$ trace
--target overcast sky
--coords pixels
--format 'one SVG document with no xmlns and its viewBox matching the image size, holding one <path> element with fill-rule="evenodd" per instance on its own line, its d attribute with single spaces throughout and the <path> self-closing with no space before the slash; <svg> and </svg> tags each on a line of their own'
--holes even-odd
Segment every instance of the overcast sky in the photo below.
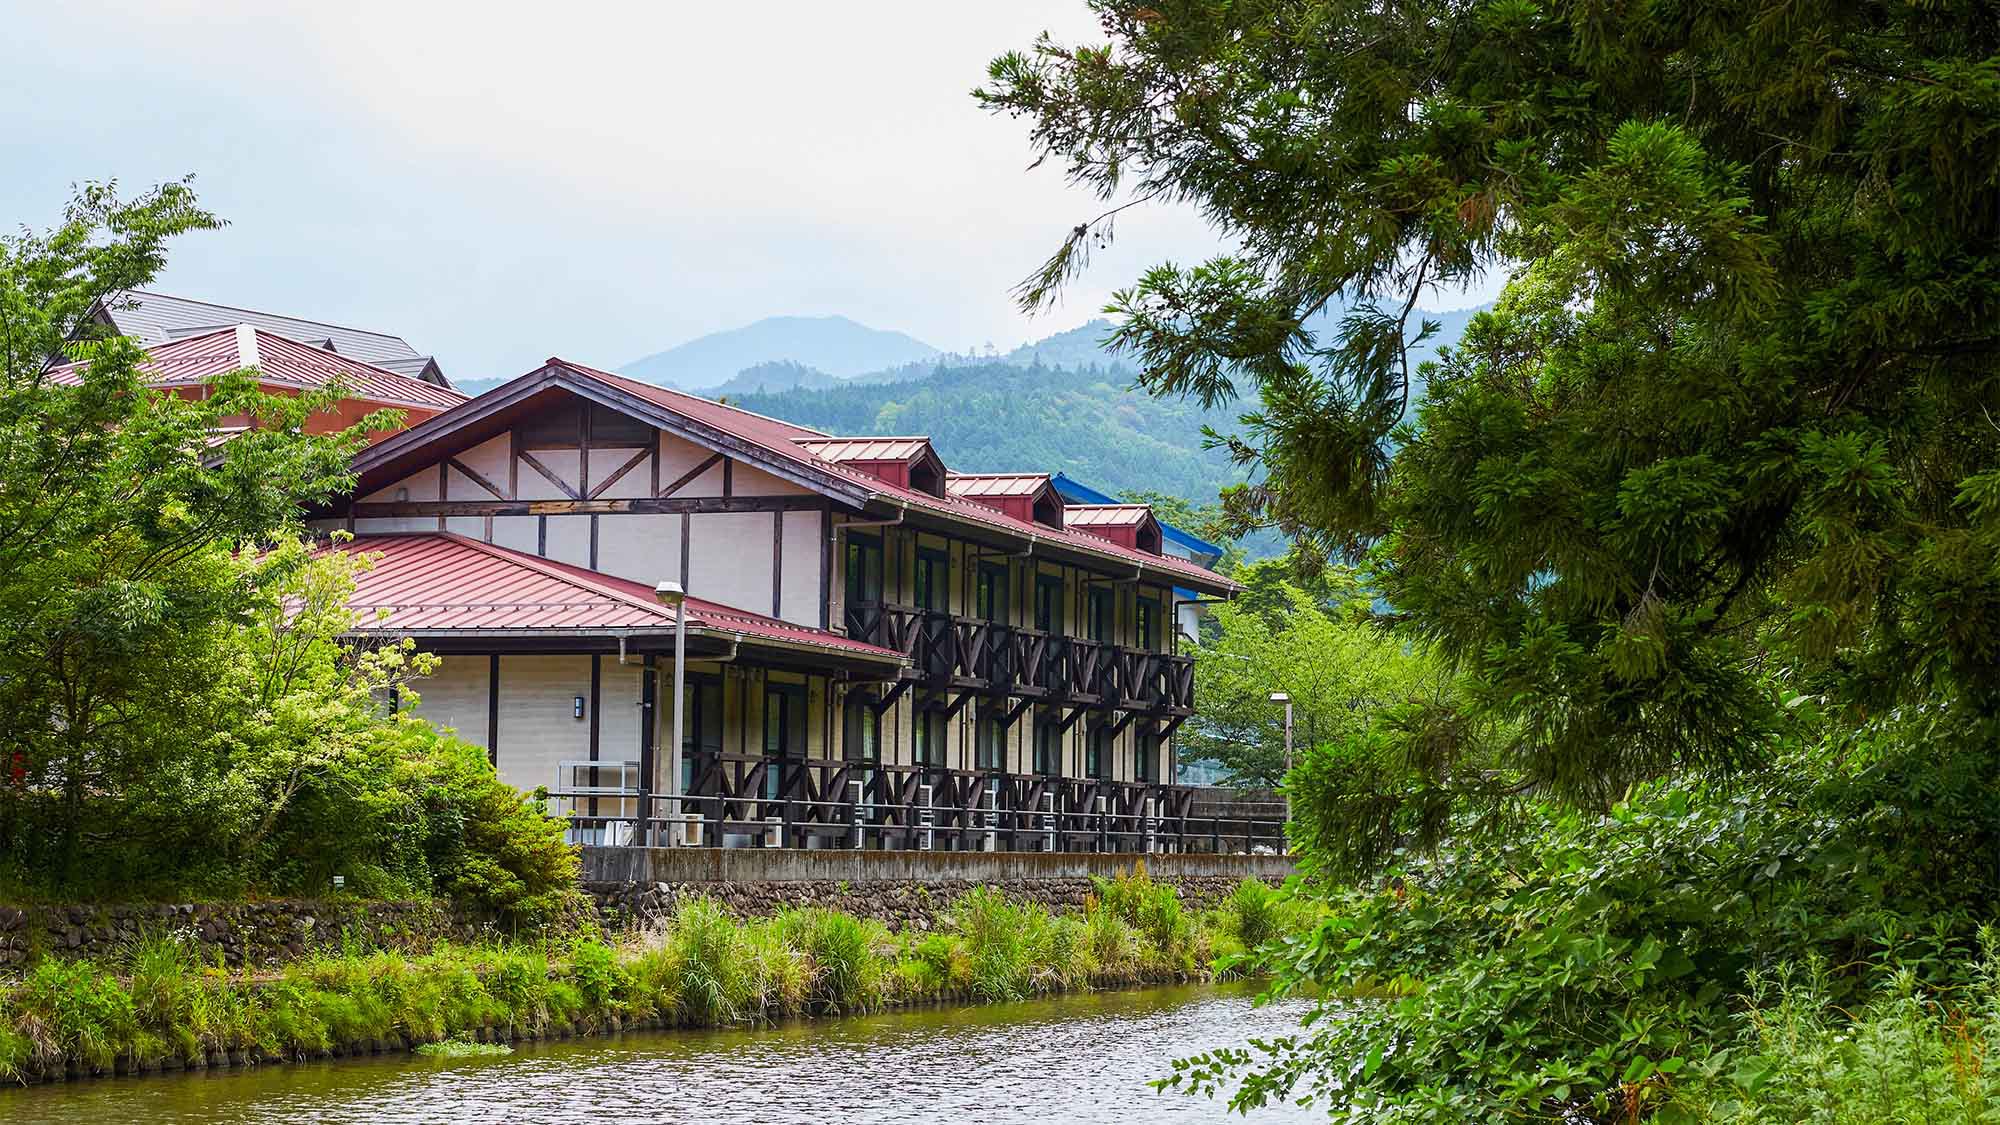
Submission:
<svg viewBox="0 0 2000 1125">
<path fill-rule="evenodd" d="M 439 356 L 453 377 L 514 376 L 553 354 L 613 366 L 702 334 L 777 314 L 842 314 L 952 350 L 1014 345 L 1089 320 L 1113 290 L 1158 259 L 1195 260 L 1218 248 L 1196 215 L 1152 208 L 1121 216 L 1117 242 L 1057 309 L 1029 321 L 1006 295 L 1095 204 L 1050 167 L 1029 173 L 1024 124 L 983 114 L 968 95 L 992 56 L 1050 30 L 1070 41 L 1100 37 L 1081 0 L 680 3 L 540 3 L 511 15 L 506 4 L 142 2 L 25 4 L 7 17 L 15 47 L 0 75 L 6 125 L 0 132 L 0 217 L 10 227 L 48 225 L 77 180 L 115 178 L 132 189 L 193 172 L 201 199 L 232 226 L 181 241 L 158 288 L 195 297 L 398 333 Z"/>
</svg>

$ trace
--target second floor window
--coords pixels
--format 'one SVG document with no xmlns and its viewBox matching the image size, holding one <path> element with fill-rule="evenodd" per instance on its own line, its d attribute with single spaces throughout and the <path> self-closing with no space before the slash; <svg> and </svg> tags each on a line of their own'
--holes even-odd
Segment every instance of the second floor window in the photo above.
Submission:
<svg viewBox="0 0 2000 1125">
<path fill-rule="evenodd" d="M 944 612 L 948 610 L 949 584 L 949 556 L 944 552 L 920 547 L 917 553 L 913 595 L 917 608 L 932 612 Z"/>
<path fill-rule="evenodd" d="M 1134 780 L 1139 782 L 1150 783 L 1159 781 L 1160 751 L 1160 739 L 1157 733 L 1150 731 L 1141 731 L 1135 740 L 1136 752 Z"/>
<path fill-rule="evenodd" d="M 1094 641 L 1109 643 L 1114 639 L 1115 619 L 1114 590 L 1104 587 L 1094 587 L 1089 591 L 1087 606 L 1088 610 L 1087 637 Z"/>
<path fill-rule="evenodd" d="M 1009 575 L 1006 563 L 980 563 L 977 581 L 977 616 L 986 621 L 1004 623 L 1008 621 L 1009 601 L 1008 597 Z"/>
<path fill-rule="evenodd" d="M 1064 581 L 1059 575 L 1038 575 L 1036 579 L 1035 596 L 1035 628 L 1048 634 L 1062 634 L 1064 627 L 1064 614 L 1063 609 Z"/>
<path fill-rule="evenodd" d="M 765 722 L 764 753 L 770 757 L 801 758 L 806 757 L 807 693 L 804 684 L 771 683 L 766 685 L 764 718 Z"/>
<path fill-rule="evenodd" d="M 689 676 L 684 683 L 682 726 L 682 793 L 694 792 L 699 756 L 719 754 L 723 747 L 723 689 L 721 680 L 706 676 Z"/>
<path fill-rule="evenodd" d="M 1136 604 L 1135 626 L 1137 635 L 1136 640 L 1137 646 L 1143 651 L 1154 651 L 1156 646 L 1157 624 L 1160 607 L 1158 601 L 1153 599 L 1139 599 Z"/>
<path fill-rule="evenodd" d="M 845 588 L 847 602 L 850 607 L 860 603 L 879 602 L 883 595 L 884 559 L 882 541 L 877 537 L 850 534 L 847 541 Z"/>
</svg>

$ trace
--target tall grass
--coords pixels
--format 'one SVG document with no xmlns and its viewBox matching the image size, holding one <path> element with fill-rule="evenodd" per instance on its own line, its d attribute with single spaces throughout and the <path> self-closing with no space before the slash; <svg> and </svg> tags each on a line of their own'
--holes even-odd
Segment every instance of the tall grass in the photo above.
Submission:
<svg viewBox="0 0 2000 1125">
<path fill-rule="evenodd" d="M 186 942 L 173 935 L 151 935 L 107 963 L 46 958 L 0 990 L 0 1080 L 299 1059 L 355 1051 L 404 1050 L 435 1043 L 493 1042 L 639 1026 L 716 1026 L 947 1000 L 1004 1000 L 1068 990 L 1205 976 L 1208 951 L 1234 946 L 1245 925 L 1224 910 L 1200 916 L 1184 908 L 1172 887 L 1154 883 L 1141 872 L 1105 882 L 1082 914 L 1062 915 L 981 888 L 949 905 L 933 932 L 893 935 L 879 924 L 829 910 L 793 910 L 768 920 L 741 922 L 709 898 L 686 899 L 661 929 L 611 944 L 592 932 L 553 944 L 449 945 L 418 956 L 350 949 L 293 962 L 274 975 L 254 976 L 199 962 Z"/>
</svg>

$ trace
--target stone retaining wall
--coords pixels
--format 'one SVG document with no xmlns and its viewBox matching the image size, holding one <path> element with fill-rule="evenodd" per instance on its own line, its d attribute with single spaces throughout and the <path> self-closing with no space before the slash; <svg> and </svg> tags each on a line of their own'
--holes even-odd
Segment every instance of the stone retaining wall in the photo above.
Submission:
<svg viewBox="0 0 2000 1125">
<path fill-rule="evenodd" d="M 1015 900 L 1031 901 L 1053 910 L 1078 910 L 1095 888 L 1092 879 L 1130 871 L 1137 856 L 1085 854 L 820 851 L 745 849 L 587 848 L 584 857 L 585 886 L 607 928 L 650 927 L 670 916 L 683 898 L 707 895 L 740 917 L 764 917 L 790 907 L 825 907 L 879 921 L 893 928 L 928 929 L 950 903 L 974 887 L 993 887 Z M 1288 858 L 1273 856 L 1182 855 L 1143 856 L 1152 879 L 1176 886 L 1190 906 L 1205 907 L 1222 898 L 1247 876 L 1276 884 L 1293 871 Z"/>
<path fill-rule="evenodd" d="M 117 904 L 15 907 L 0 905 L 0 971 L 17 966 L 39 953 L 95 958 L 118 954 L 150 934 L 178 932 L 191 940 L 203 961 L 219 956 L 231 966 L 275 964 L 321 950 L 340 948 L 350 938 L 365 947 L 423 952 L 440 939 L 466 940 L 478 935 L 478 926 L 453 915 L 444 904 L 429 902 L 350 902 L 315 900 L 277 900 L 258 902 L 190 904 Z"/>
</svg>

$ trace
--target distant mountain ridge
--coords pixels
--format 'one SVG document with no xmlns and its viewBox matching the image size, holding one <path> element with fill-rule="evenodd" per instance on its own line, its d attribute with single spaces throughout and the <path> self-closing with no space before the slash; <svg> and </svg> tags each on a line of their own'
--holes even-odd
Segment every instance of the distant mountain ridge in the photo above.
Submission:
<svg viewBox="0 0 2000 1125">
<path fill-rule="evenodd" d="M 709 334 L 621 365 L 618 370 L 629 377 L 685 390 L 703 390 L 719 387 L 747 369 L 776 361 L 796 363 L 836 377 L 846 377 L 925 360 L 941 354 L 938 348 L 901 332 L 868 327 L 843 316 L 773 316 L 739 328 Z"/>
</svg>

